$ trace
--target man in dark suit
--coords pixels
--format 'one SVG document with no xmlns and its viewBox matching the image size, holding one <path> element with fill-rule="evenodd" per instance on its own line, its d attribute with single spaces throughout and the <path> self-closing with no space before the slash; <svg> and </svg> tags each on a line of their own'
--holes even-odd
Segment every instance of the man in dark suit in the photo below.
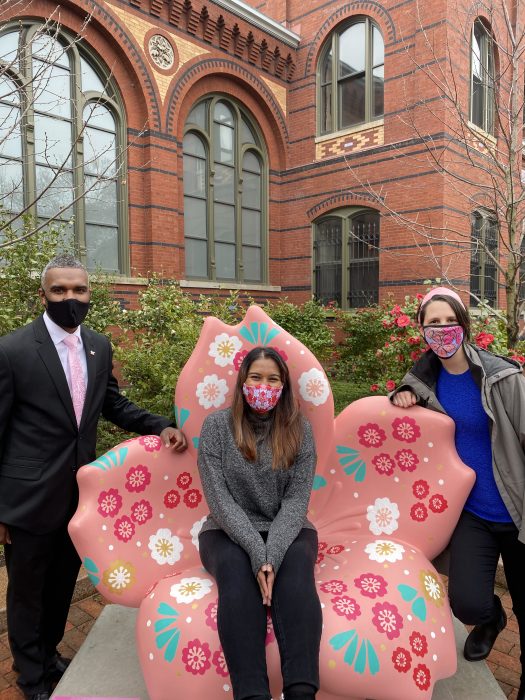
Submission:
<svg viewBox="0 0 525 700">
<path fill-rule="evenodd" d="M 76 508 L 78 496 L 76 470 L 94 459 L 98 421 L 101 415 L 127 431 L 160 435 L 166 447 L 181 451 L 187 447 L 184 435 L 166 418 L 141 410 L 121 394 L 112 371 L 112 348 L 107 338 L 81 325 L 89 308 L 90 291 L 87 272 L 81 263 L 70 256 L 63 255 L 52 260 L 44 269 L 39 294 L 46 311 L 33 322 L 0 339 L 0 543 L 4 544 L 8 577 L 7 614 L 9 640 L 14 659 L 13 667 L 20 673 L 18 683 L 28 700 L 48 700 L 52 686 L 62 675 L 70 660 L 58 655 L 57 646 L 62 638 L 80 561 L 67 532 L 67 525 Z"/>
</svg>

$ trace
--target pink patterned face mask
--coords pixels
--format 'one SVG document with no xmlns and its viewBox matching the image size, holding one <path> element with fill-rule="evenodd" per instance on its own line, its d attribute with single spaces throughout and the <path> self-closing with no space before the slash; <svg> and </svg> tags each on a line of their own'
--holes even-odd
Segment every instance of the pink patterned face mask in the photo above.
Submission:
<svg viewBox="0 0 525 700">
<path fill-rule="evenodd" d="M 464 339 L 464 329 L 459 325 L 431 325 L 429 326 L 424 326 L 423 331 L 424 337 L 430 348 L 437 356 L 443 359 L 451 358 L 457 351 L 462 344 Z"/>
<path fill-rule="evenodd" d="M 278 387 L 262 384 L 251 386 L 243 383 L 243 393 L 249 406 L 255 411 L 259 413 L 264 413 L 274 408 L 281 396 L 282 392 L 282 387 Z"/>
</svg>

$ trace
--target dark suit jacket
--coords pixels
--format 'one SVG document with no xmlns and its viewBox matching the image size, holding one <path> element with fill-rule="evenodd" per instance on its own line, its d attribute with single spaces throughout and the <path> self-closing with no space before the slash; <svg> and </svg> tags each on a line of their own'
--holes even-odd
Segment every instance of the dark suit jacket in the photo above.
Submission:
<svg viewBox="0 0 525 700">
<path fill-rule="evenodd" d="M 35 533 L 47 533 L 65 525 L 77 506 L 76 470 L 95 459 L 97 425 L 100 414 L 125 430 L 143 434 L 158 434 L 172 423 L 166 418 L 145 412 L 120 394 L 117 382 L 112 372 L 112 348 L 107 338 L 83 326 L 81 332 L 87 361 L 88 383 L 81 423 L 77 425 L 67 380 L 56 349 L 41 316 L 33 322 L 0 339 L 0 523 L 16 526 Z"/>
</svg>

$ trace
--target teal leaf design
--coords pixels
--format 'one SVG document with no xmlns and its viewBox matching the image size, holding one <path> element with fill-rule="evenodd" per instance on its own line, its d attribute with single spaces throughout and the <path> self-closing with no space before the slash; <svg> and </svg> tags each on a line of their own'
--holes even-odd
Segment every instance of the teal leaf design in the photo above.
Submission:
<svg viewBox="0 0 525 700">
<path fill-rule="evenodd" d="M 339 454 L 346 454 L 351 456 L 352 457 L 356 457 L 359 455 L 359 451 L 355 450 L 355 449 L 343 446 L 336 446 L 336 452 Z"/>
<path fill-rule="evenodd" d="M 93 574 L 88 572 L 88 578 L 92 584 L 93 586 L 97 586 L 99 584 L 100 580 L 101 579 L 97 576 Z"/>
<path fill-rule="evenodd" d="M 355 663 L 354 667 L 356 672 L 360 674 L 363 674 L 366 668 L 367 655 L 366 650 L 367 648 L 365 640 L 362 640 L 361 644 Z"/>
<path fill-rule="evenodd" d="M 355 630 L 349 630 L 349 631 L 337 634 L 329 640 L 330 645 L 337 651 L 344 647 L 352 638 L 356 634 Z"/>
<path fill-rule="evenodd" d="M 177 427 L 181 429 L 189 417 L 190 415 L 190 410 L 182 408 L 180 410 L 177 405 L 174 405 L 175 420 Z"/>
<path fill-rule="evenodd" d="M 344 655 L 343 659 L 345 663 L 351 666 L 353 664 L 358 642 L 358 635 L 356 634 L 350 643 Z"/>
<path fill-rule="evenodd" d="M 398 589 L 402 597 L 405 602 L 409 602 L 415 598 L 417 594 L 417 590 L 414 588 L 404 584 L 398 585 Z"/>
<path fill-rule="evenodd" d="M 349 631 L 337 634 L 328 641 L 335 651 L 338 651 L 348 644 L 342 661 L 350 666 L 354 666 L 355 673 L 364 674 L 368 668 L 370 675 L 376 675 L 380 669 L 380 665 L 378 657 L 372 644 L 369 640 L 364 638 L 360 640 L 356 630 L 349 630 Z"/>
<path fill-rule="evenodd" d="M 257 322 L 251 322 L 249 330 L 247 326 L 243 326 L 239 331 L 241 336 L 253 345 L 261 344 L 262 345 L 268 345 L 281 331 L 277 328 L 268 329 L 268 323 L 264 322 L 259 325 Z"/>
<path fill-rule="evenodd" d="M 89 465 L 100 469 L 104 471 L 110 470 L 114 467 L 118 467 L 122 466 L 127 456 L 128 451 L 128 447 L 122 447 L 117 450 L 111 450 L 98 458 Z"/>
<path fill-rule="evenodd" d="M 83 565 L 86 570 L 91 573 L 98 573 L 98 568 L 91 558 L 86 557 L 85 559 L 84 557 Z"/>
<path fill-rule="evenodd" d="M 427 615 L 426 603 L 423 597 L 418 597 L 412 605 L 412 610 L 415 616 L 418 617 L 421 621 L 425 622 Z"/>
<path fill-rule="evenodd" d="M 192 440 L 193 445 L 195 449 L 198 449 L 199 447 L 199 442 L 200 438 L 198 437 L 193 437 Z"/>
<path fill-rule="evenodd" d="M 366 476 L 366 462 L 359 458 L 359 451 L 352 448 L 341 445 L 337 445 L 336 448 L 336 452 L 343 456 L 339 458 L 339 462 L 344 468 L 344 473 L 350 476 L 354 474 L 354 480 L 358 483 L 363 482 Z"/>
<path fill-rule="evenodd" d="M 374 675 L 378 673 L 380 667 L 379 660 L 375 651 L 372 644 L 367 639 L 368 662 L 371 675 Z"/>
<path fill-rule="evenodd" d="M 276 328 L 272 328 L 274 329 L 271 329 L 266 337 L 265 341 L 265 345 L 269 344 L 280 332 L 280 329 Z"/>
<path fill-rule="evenodd" d="M 348 465 L 344 470 L 345 474 L 350 475 L 355 474 L 353 479 L 357 482 L 363 482 L 366 475 L 366 464 L 363 460 L 359 459 Z"/>
<path fill-rule="evenodd" d="M 318 490 L 326 486 L 327 482 L 325 478 L 319 475 L 315 475 L 313 482 L 312 489 L 314 491 Z"/>
<path fill-rule="evenodd" d="M 245 326 L 243 326 L 240 330 L 240 335 L 253 345 L 257 345 L 257 338 L 254 338 L 249 329 Z"/>
<path fill-rule="evenodd" d="M 156 635 L 156 645 L 159 650 L 164 648 L 164 659 L 172 663 L 175 657 L 180 637 L 180 632 L 179 628 L 175 626 L 177 624 L 178 612 L 168 604 L 160 602 L 157 612 L 164 617 L 155 621 L 154 627 Z"/>
<path fill-rule="evenodd" d="M 259 328 L 259 324 L 256 322 L 252 322 L 250 325 L 252 336 L 253 336 L 255 340 L 255 344 L 257 344 L 258 340 Z"/>
</svg>

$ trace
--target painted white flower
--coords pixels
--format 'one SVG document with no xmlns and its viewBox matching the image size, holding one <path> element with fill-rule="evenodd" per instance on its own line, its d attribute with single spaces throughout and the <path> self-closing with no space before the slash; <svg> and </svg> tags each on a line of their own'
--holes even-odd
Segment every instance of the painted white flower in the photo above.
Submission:
<svg viewBox="0 0 525 700">
<path fill-rule="evenodd" d="M 368 544 L 367 544 L 364 551 L 368 554 L 370 560 L 380 562 L 378 563 L 401 561 L 405 550 L 403 546 L 397 543 L 387 540 L 376 540 Z"/>
<path fill-rule="evenodd" d="M 171 586 L 170 591 L 170 595 L 175 598 L 178 603 L 189 603 L 195 600 L 199 600 L 206 596 L 211 590 L 213 583 L 210 579 L 203 579 L 196 577 L 192 577 L 190 578 L 184 578 L 178 583 Z"/>
<path fill-rule="evenodd" d="M 329 396 L 330 392 L 329 384 L 324 374 L 318 368 L 313 368 L 308 371 L 302 373 L 298 381 L 299 385 L 300 394 L 303 399 L 317 406 L 325 403 Z"/>
<path fill-rule="evenodd" d="M 225 397 L 229 390 L 227 385 L 226 380 L 217 378 L 219 377 L 215 374 L 210 375 L 206 375 L 203 380 L 197 384 L 196 395 L 198 397 L 200 405 L 207 409 L 220 407 L 225 401 Z"/>
<path fill-rule="evenodd" d="M 168 564 L 171 565 L 180 559 L 183 545 L 178 536 L 172 534 L 170 529 L 164 528 L 160 528 L 155 534 L 150 536 L 148 547 L 151 553 L 151 557 L 160 565 Z"/>
<path fill-rule="evenodd" d="M 216 364 L 222 367 L 233 364 L 233 359 L 242 346 L 242 343 L 237 336 L 230 336 L 226 333 L 221 334 L 216 336 L 214 342 L 210 343 L 209 348 L 209 355 L 214 358 L 215 364 Z"/>
<path fill-rule="evenodd" d="M 374 535 L 391 534 L 398 528 L 398 524 L 397 520 L 400 514 L 397 504 L 392 502 L 387 498 L 376 498 L 374 505 L 367 506 L 367 518 L 370 523 L 369 529 Z"/>
<path fill-rule="evenodd" d="M 190 530 L 191 540 L 196 549 L 199 550 L 199 544 L 198 537 L 203 525 L 206 520 L 208 516 L 206 515 L 199 520 L 195 522 L 192 526 Z"/>
<path fill-rule="evenodd" d="M 133 564 L 118 559 L 117 561 L 113 562 L 107 570 L 103 572 L 102 578 L 105 585 L 115 593 L 120 594 L 127 588 L 134 584 L 136 576 Z"/>
</svg>

